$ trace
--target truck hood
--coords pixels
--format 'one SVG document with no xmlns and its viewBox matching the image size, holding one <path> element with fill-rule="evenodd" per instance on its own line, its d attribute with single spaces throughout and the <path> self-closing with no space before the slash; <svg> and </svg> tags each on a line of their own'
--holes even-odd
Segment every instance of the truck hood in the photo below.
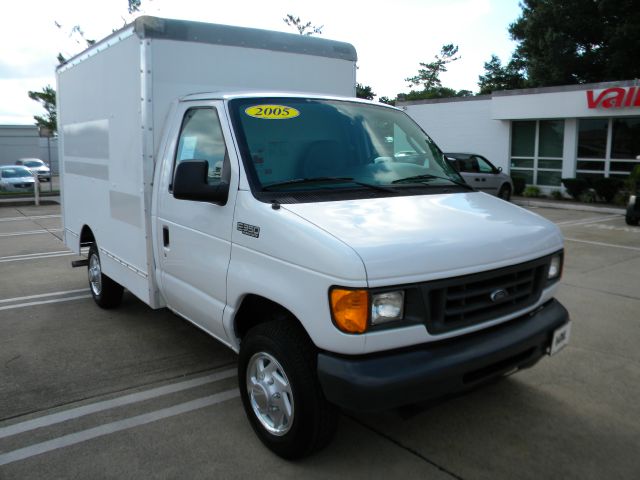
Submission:
<svg viewBox="0 0 640 480">
<path fill-rule="evenodd" d="M 473 273 L 523 262 L 551 253 L 562 248 L 562 236 L 557 226 L 542 217 L 509 203 L 483 193 L 465 193 L 368 199 L 282 205 L 287 209 L 319 227 L 348 245 L 359 255 L 365 266 L 369 286 L 375 286 L 408 283 Z"/>
</svg>

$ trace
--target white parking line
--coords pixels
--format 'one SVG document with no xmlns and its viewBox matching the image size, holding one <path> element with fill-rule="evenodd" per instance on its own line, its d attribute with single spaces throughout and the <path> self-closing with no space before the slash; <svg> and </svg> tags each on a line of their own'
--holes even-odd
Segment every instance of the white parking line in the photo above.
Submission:
<svg viewBox="0 0 640 480">
<path fill-rule="evenodd" d="M 23 448 L 0 454 L 0 466 L 69 446 L 120 431 L 143 425 L 174 416 L 221 403 L 239 396 L 239 389 L 231 389 L 212 395 L 148 413 L 121 420 L 67 435 Z"/>
<path fill-rule="evenodd" d="M 623 249 L 635 251 L 640 251 L 640 247 L 636 247 L 620 245 L 612 244 L 601 242 L 582 240 L 573 238 L 569 238 L 565 237 L 564 240 L 574 242 L 607 247 Z"/>
<path fill-rule="evenodd" d="M 45 229 L 43 230 L 37 230 L 17 232 L 5 233 L 0 233 L 0 237 L 22 236 L 27 235 L 32 235 L 58 232 L 62 232 L 64 230 L 60 229 Z"/>
<path fill-rule="evenodd" d="M 147 400 L 193 388 L 236 376 L 236 369 L 228 369 L 207 376 L 167 385 L 123 396 L 78 407 L 29 420 L 5 427 L 0 428 L 0 438 L 3 438 L 59 423 L 91 414 L 122 406 Z"/>
<path fill-rule="evenodd" d="M 66 302 L 74 300 L 81 299 L 91 298 L 91 294 L 86 294 L 88 295 L 83 295 L 68 297 L 57 299 L 47 300 L 35 302 L 30 302 L 11 305 L 1 306 L 0 311 L 7 310 L 22 308 L 32 306 L 56 303 Z"/>
<path fill-rule="evenodd" d="M 0 263 L 5 263 L 21 261 L 26 261 L 30 260 L 52 258 L 66 256 L 71 256 L 76 254 L 68 251 L 59 251 L 57 252 L 46 252 L 34 254 L 26 255 L 9 256 L 5 257 L 0 257 Z"/>
<path fill-rule="evenodd" d="M 0 300 L 0 303 L 6 303 L 20 301 L 29 300 L 37 298 L 40 298 L 56 296 L 61 296 L 74 293 L 84 292 L 88 292 L 89 290 L 88 288 L 79 289 L 62 291 L 40 294 L 26 296 L 4 299 Z"/>
<path fill-rule="evenodd" d="M 620 217 L 614 215 L 609 215 L 605 217 L 601 216 L 584 219 L 563 221 L 564 222 L 557 222 L 556 225 L 565 226 L 576 226 L 602 222 L 613 220 Z"/>
<path fill-rule="evenodd" d="M 53 218 L 59 218 L 62 216 L 58 214 L 53 214 L 52 215 L 48 215 L 26 216 L 14 217 L 4 218 L 0 218 L 0 222 L 20 221 L 23 220 L 35 220 Z"/>
</svg>

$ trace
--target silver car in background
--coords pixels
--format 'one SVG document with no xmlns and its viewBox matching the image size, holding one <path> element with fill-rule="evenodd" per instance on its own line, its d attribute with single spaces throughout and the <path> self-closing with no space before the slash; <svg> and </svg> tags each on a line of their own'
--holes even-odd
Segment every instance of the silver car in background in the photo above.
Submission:
<svg viewBox="0 0 640 480">
<path fill-rule="evenodd" d="M 24 158 L 16 161 L 16 165 L 20 165 L 26 167 L 38 175 L 38 179 L 41 181 L 51 181 L 51 172 L 49 166 L 43 161 L 39 159 L 35 158 Z"/>
<path fill-rule="evenodd" d="M 7 166 L 0 166 L 0 191 L 15 192 L 24 192 L 33 191 L 35 183 L 34 175 L 28 167 L 13 165 Z"/>
<path fill-rule="evenodd" d="M 481 155 L 470 153 L 444 153 L 447 160 L 461 175 L 464 179 L 466 183 L 478 190 L 491 194 L 508 201 L 510 200 L 513 189 L 513 183 L 510 176 L 502 172 L 502 167 L 496 168 L 491 162 Z"/>
</svg>

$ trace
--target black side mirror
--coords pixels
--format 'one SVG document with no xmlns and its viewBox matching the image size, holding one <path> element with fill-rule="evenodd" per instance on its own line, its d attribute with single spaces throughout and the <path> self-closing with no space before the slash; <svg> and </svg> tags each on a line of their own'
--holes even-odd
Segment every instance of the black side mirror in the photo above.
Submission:
<svg viewBox="0 0 640 480">
<path fill-rule="evenodd" d="M 501 173 L 503 171 L 502 167 L 497 167 L 496 170 L 497 173 Z"/>
<path fill-rule="evenodd" d="M 173 184 L 173 196 L 177 199 L 197 201 L 215 203 L 221 205 L 225 205 L 228 199 L 229 187 L 229 183 L 221 181 L 213 185 L 208 184 L 208 162 L 203 160 L 189 160 L 179 163 L 177 167 Z"/>
</svg>

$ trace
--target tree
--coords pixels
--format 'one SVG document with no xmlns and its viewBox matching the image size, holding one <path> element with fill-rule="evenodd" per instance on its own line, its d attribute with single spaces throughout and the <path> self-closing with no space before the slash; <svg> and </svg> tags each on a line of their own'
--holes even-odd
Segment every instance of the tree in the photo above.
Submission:
<svg viewBox="0 0 640 480">
<path fill-rule="evenodd" d="M 507 65 L 503 67 L 500 60 L 496 55 L 492 55 L 490 60 L 484 64 L 485 75 L 480 75 L 478 85 L 480 88 L 479 94 L 489 94 L 494 91 L 516 89 L 526 87 L 527 83 L 523 70 L 524 66 L 521 59 L 513 58 Z"/>
<path fill-rule="evenodd" d="M 417 75 L 413 77 L 406 78 L 405 81 L 409 82 L 409 87 L 418 86 L 422 85 L 425 92 L 442 86 L 440 78 L 440 74 L 446 72 L 448 64 L 461 58 L 456 56 L 458 52 L 458 47 L 451 44 L 446 44 L 441 47 L 440 55 L 436 55 L 433 61 L 429 63 L 420 63 L 420 68 Z"/>
<path fill-rule="evenodd" d="M 636 62 L 640 55 L 640 6 L 636 0 L 522 0 L 522 14 L 509 28 L 510 37 L 518 42 L 514 57 L 522 59 L 529 85 L 541 86 L 597 82 L 635 78 L 640 77 L 640 62 Z"/>
<path fill-rule="evenodd" d="M 322 30 L 324 26 L 319 26 L 312 25 L 310 21 L 305 23 L 303 23 L 300 17 L 295 17 L 291 14 L 287 14 L 283 21 L 289 26 L 291 26 L 297 29 L 300 35 L 309 36 L 316 34 L 322 34 Z"/>
<path fill-rule="evenodd" d="M 34 116 L 36 126 L 48 128 L 54 135 L 57 131 L 56 98 L 56 91 L 49 84 L 40 91 L 28 91 L 29 98 L 40 103 L 46 111 L 45 116 Z M 79 37 L 75 42 L 79 44 L 85 43 L 87 48 L 95 44 L 95 40 L 86 38 L 85 34 L 80 25 L 76 25 L 71 28 L 69 35 Z M 142 0 L 127 0 L 128 4 L 128 12 L 132 14 L 140 11 Z M 66 58 L 62 53 L 58 53 L 57 59 L 60 65 L 66 62 Z M 62 25 L 54 20 L 55 27 L 62 29 Z"/>
<path fill-rule="evenodd" d="M 46 116 L 34 116 L 35 122 L 38 127 L 43 127 L 48 129 L 54 134 L 57 130 L 56 99 L 56 92 L 49 84 L 40 91 L 29 91 L 28 96 L 33 100 L 38 102 L 42 105 L 46 112 Z"/>
<path fill-rule="evenodd" d="M 372 87 L 357 83 L 356 86 L 356 97 L 364 99 L 373 100 L 376 95 L 372 90 Z"/>
</svg>

